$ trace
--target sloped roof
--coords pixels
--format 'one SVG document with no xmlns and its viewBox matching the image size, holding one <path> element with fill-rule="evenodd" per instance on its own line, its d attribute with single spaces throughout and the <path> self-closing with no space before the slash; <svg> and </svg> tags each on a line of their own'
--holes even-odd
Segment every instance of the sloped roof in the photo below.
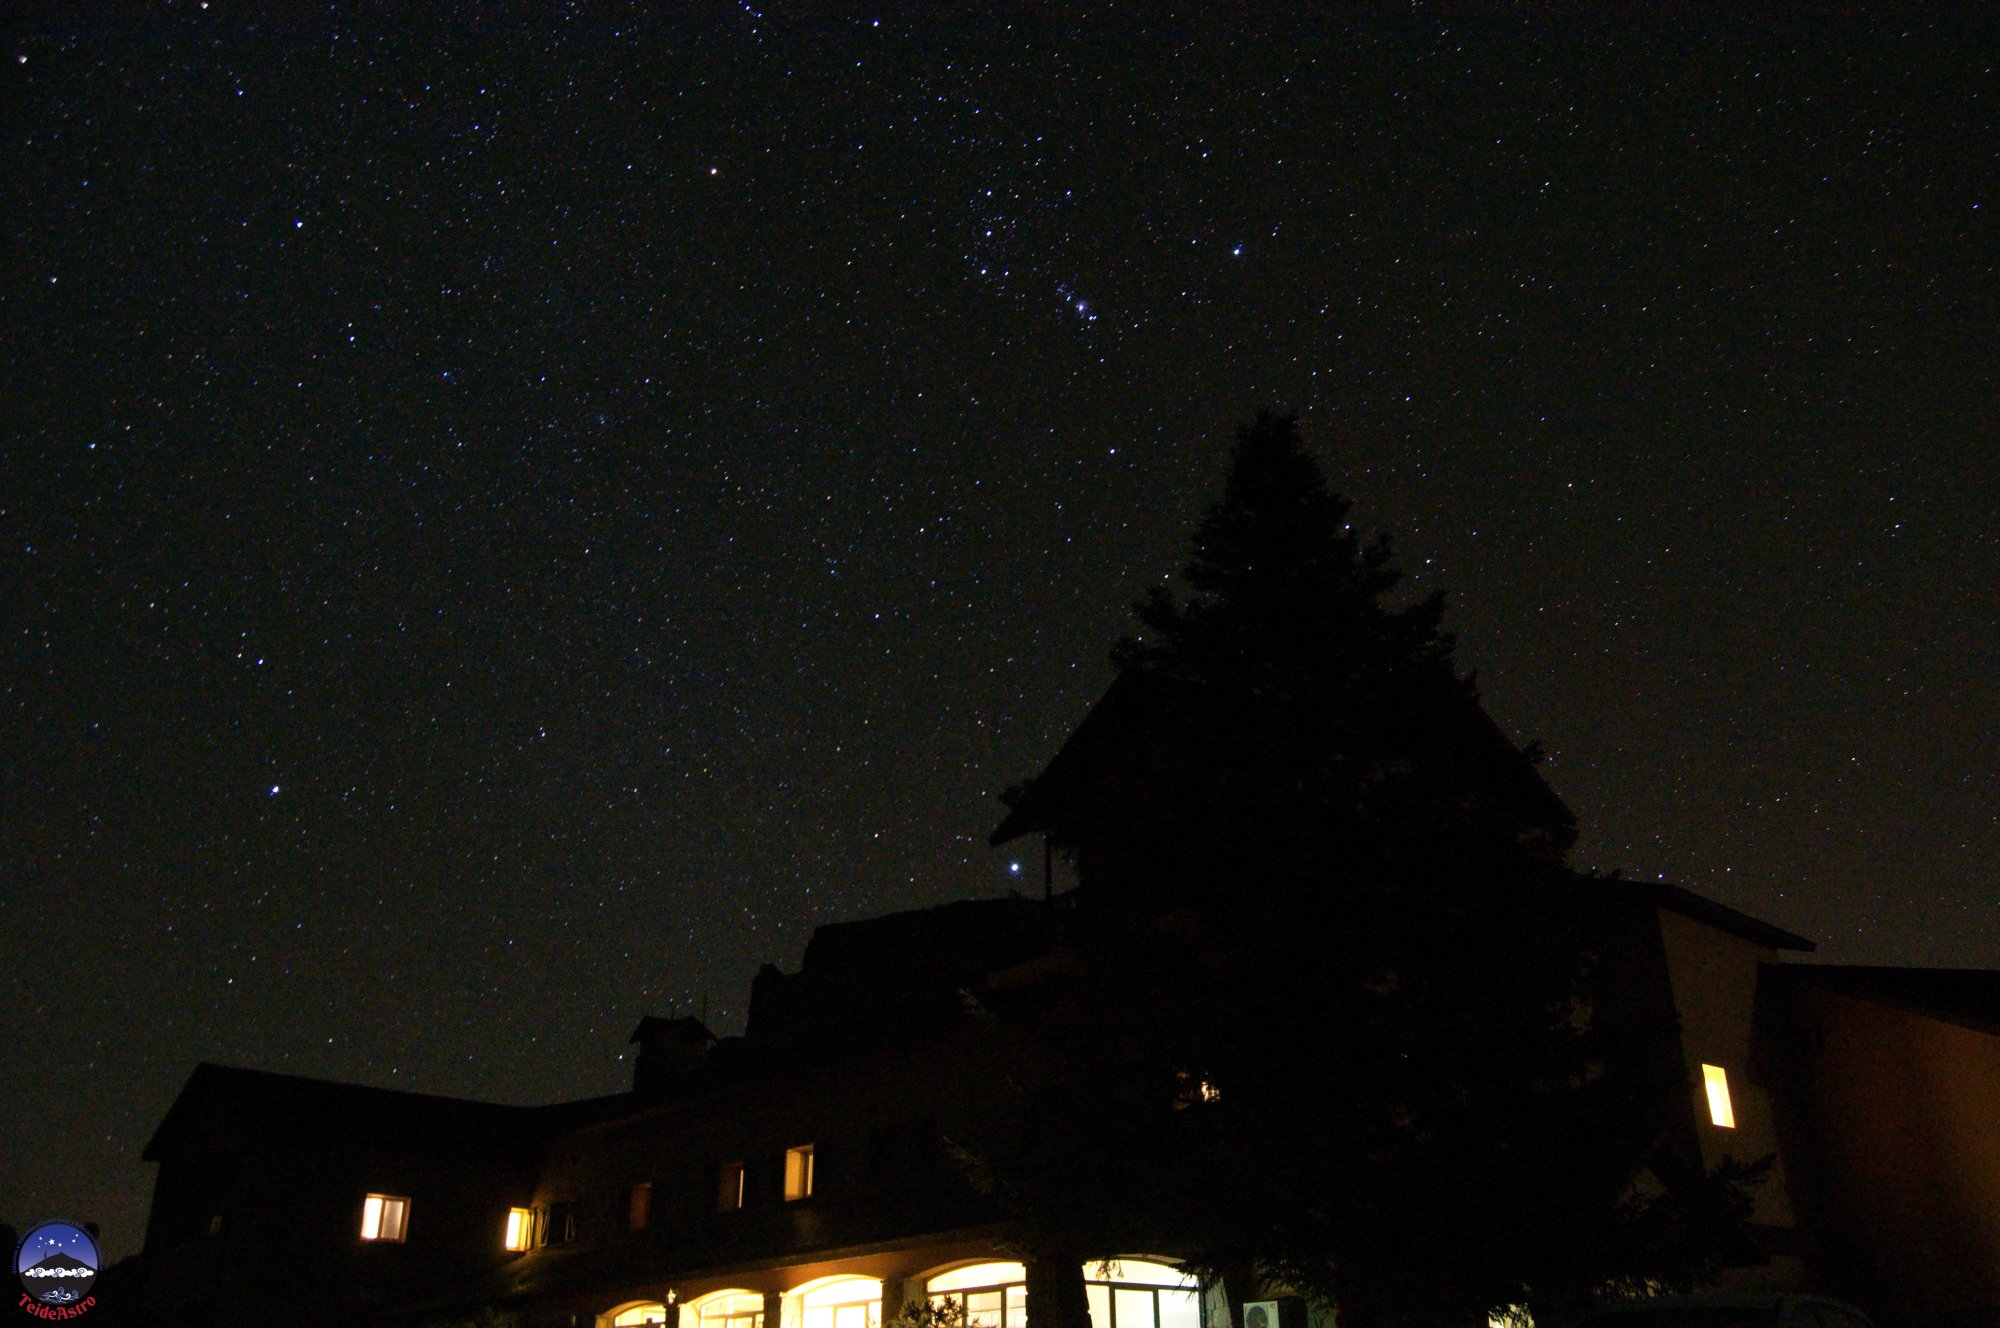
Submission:
<svg viewBox="0 0 2000 1328">
<path fill-rule="evenodd" d="M 994 967 L 1015 962 L 1045 945 L 1046 911 L 1041 901 L 1013 895 L 996 898 L 959 900 L 932 907 L 817 927 L 805 950 L 802 971 L 812 975 L 873 976 L 895 969 L 929 975 L 933 973 L 955 984 Z"/>
<path fill-rule="evenodd" d="M 1600 882 L 1608 889 L 1620 890 L 1650 905 L 1676 913 L 1754 943 L 1776 949 L 1810 952 L 1817 948 L 1814 942 L 1750 915 L 1669 883 L 1626 880 L 1621 878 Z"/>
<path fill-rule="evenodd" d="M 631 1106 L 630 1094 L 538 1107 L 526 1107 L 416 1093 L 214 1064 L 203 1062 L 196 1067 L 142 1153 L 143 1160 L 158 1161 L 177 1136 L 198 1119 L 219 1111 L 244 1124 L 266 1121 L 283 1128 L 288 1137 L 311 1137 L 301 1131 L 322 1125 L 329 1136 L 446 1150 L 467 1151 L 524 1143 Z"/>
<path fill-rule="evenodd" d="M 1016 896 L 956 901 L 934 907 L 821 926 L 812 934 L 799 973 L 785 974 L 767 965 L 754 984 L 746 1042 L 763 1046 L 800 1040 L 883 1039 L 964 1015 L 960 990 L 991 973 L 1045 953 L 1053 942 L 1053 920 L 1046 902 Z"/>
<path fill-rule="evenodd" d="M 692 1016 L 666 1017 L 648 1015 L 643 1016 L 628 1040 L 628 1044 L 680 1046 L 706 1046 L 718 1040 L 715 1034 L 700 1020 Z"/>
<path fill-rule="evenodd" d="M 1766 966 L 1765 975 L 1781 984 L 1809 986 L 1849 997 L 1904 1010 L 2000 1036 L 2000 970 L 1810 964 Z"/>
</svg>

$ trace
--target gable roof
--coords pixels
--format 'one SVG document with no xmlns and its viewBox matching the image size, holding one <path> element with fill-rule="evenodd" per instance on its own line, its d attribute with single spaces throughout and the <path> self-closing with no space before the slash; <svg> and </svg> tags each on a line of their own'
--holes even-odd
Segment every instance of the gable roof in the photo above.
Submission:
<svg viewBox="0 0 2000 1328">
<path fill-rule="evenodd" d="M 990 974 L 1048 952 L 1055 933 L 1048 903 L 1011 895 L 999 898 L 960 900 L 929 908 L 819 926 L 808 943 L 799 973 L 786 974 L 767 964 L 753 984 L 746 1042 L 754 1047 L 815 1042 L 829 1046 L 890 1039 L 962 1018 L 965 1010 L 961 990 Z"/>
<path fill-rule="evenodd" d="M 207 1063 L 197 1065 L 142 1153 L 142 1160 L 157 1161 L 200 1121 L 220 1115 L 246 1129 L 265 1122 L 291 1138 L 311 1138 L 314 1128 L 324 1128 L 325 1137 L 453 1151 L 470 1151 L 521 1144 L 631 1106 L 630 1094 L 547 1106 L 526 1107 L 416 1093 Z"/>
<path fill-rule="evenodd" d="M 1630 896 L 1652 906 L 1681 915 L 1756 944 L 1776 949 L 1809 952 L 1816 950 L 1815 942 L 1674 884 L 1614 878 L 1603 881 L 1605 887 L 1623 890 Z"/>
<path fill-rule="evenodd" d="M 643 1047 L 662 1046 L 705 1047 L 716 1042 L 718 1037 L 700 1020 L 692 1016 L 664 1017 L 648 1015 L 642 1017 L 628 1040 L 628 1045 L 636 1043 Z"/>
</svg>

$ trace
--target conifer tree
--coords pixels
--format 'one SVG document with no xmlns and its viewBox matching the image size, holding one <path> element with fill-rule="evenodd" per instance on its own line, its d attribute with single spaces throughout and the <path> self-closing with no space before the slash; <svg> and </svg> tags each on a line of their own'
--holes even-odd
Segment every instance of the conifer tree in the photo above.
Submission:
<svg viewBox="0 0 2000 1328">
<path fill-rule="evenodd" d="M 1180 577 L 1193 594 L 1181 600 L 1156 586 L 1134 608 L 1146 633 L 1123 639 L 1113 648 L 1113 662 L 1122 667 L 1158 668 L 1192 679 L 1299 698 L 1349 698 L 1392 686 L 1421 684 L 1474 696 L 1471 684 L 1456 677 L 1451 666 L 1452 638 L 1440 629 L 1445 600 L 1441 591 L 1400 609 L 1384 602 L 1400 581 L 1386 533 L 1364 542 L 1350 524 L 1351 503 L 1332 491 L 1302 442 L 1295 418 L 1264 411 L 1239 431 L 1223 499 L 1208 512 L 1194 534 L 1192 558 Z"/>
<path fill-rule="evenodd" d="M 1009 799 L 1077 863 L 1082 985 L 1066 1025 L 1038 1016 L 1041 1063 L 1063 1086 L 1038 1098 L 1024 1142 L 990 1170 L 1019 1213 L 1067 1247 L 1107 1241 L 1183 1249 L 1213 1272 L 1253 1268 L 1335 1305 L 1354 1328 L 1478 1321 L 1507 1304 L 1567 1305 L 1621 1276 L 1686 1281 L 1706 1266 L 1742 1197 L 1725 1179 L 1666 1202 L 1633 1199 L 1673 1085 L 1587 1025 L 1593 944 L 1585 883 L 1563 865 L 1575 822 L 1479 707 L 1473 681 L 1456 671 L 1439 593 L 1399 606 L 1388 539 L 1361 537 L 1288 418 L 1265 413 L 1239 432 L 1224 497 L 1199 524 L 1181 598 L 1157 588 L 1135 605 L 1142 631 L 1114 646 L 1127 718 L 1098 727 L 1091 771 L 1018 788 Z"/>
</svg>

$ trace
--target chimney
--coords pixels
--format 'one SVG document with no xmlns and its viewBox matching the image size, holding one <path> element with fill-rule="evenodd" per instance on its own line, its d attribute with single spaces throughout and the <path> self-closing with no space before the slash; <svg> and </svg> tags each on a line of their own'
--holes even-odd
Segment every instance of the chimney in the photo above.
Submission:
<svg viewBox="0 0 2000 1328">
<path fill-rule="evenodd" d="M 634 1093 L 643 1098 L 660 1098 L 678 1094 L 690 1085 L 703 1066 L 708 1048 L 716 1039 L 701 1021 L 692 1017 L 666 1018 L 647 1016 L 642 1018 L 629 1041 L 639 1046 L 634 1066 Z"/>
</svg>

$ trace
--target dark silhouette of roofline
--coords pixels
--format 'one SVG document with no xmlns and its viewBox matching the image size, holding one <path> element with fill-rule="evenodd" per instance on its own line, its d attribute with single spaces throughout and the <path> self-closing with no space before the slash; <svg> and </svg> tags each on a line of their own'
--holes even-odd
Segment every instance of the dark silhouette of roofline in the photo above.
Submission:
<svg viewBox="0 0 2000 1328">
<path fill-rule="evenodd" d="M 1777 926 L 1670 883 L 1611 878 L 1602 883 L 1622 888 L 1653 905 L 1706 924 L 1757 944 L 1776 949 L 1809 952 L 1816 951 L 1816 943 Z"/>
<path fill-rule="evenodd" d="M 412 1136 L 436 1137 L 440 1142 L 457 1143 L 474 1133 L 486 1136 L 500 1134 L 527 1139 L 564 1129 L 629 1105 L 630 1093 L 556 1104 L 525 1106 L 443 1096 L 202 1062 L 196 1066 L 144 1149 L 141 1160 L 158 1161 L 176 1134 L 193 1114 L 215 1103 L 255 1104 L 289 1116 L 315 1115 L 349 1124 L 395 1125 Z"/>
<path fill-rule="evenodd" d="M 1814 988 L 1962 1026 L 1983 1033 L 2000 1036 L 2000 970 L 1818 964 L 1766 965 L 1764 975 L 1784 984 Z"/>
</svg>

